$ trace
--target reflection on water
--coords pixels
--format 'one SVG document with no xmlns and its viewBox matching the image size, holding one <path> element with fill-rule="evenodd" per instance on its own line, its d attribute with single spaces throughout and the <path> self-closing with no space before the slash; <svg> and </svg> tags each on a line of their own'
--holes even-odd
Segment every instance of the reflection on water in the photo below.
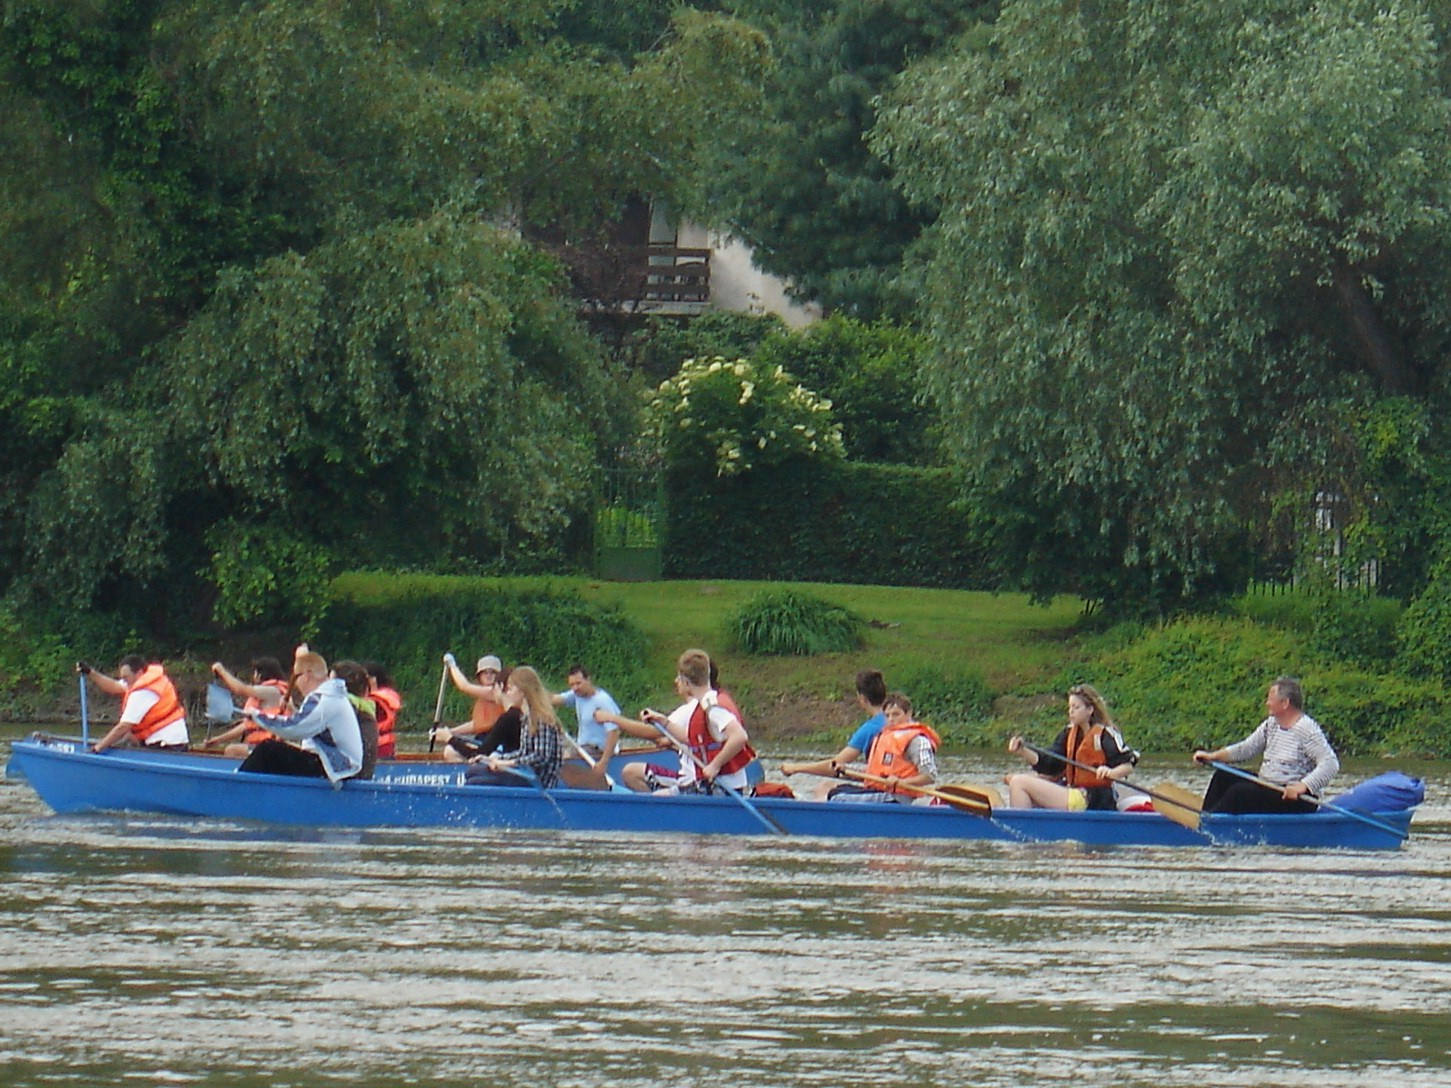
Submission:
<svg viewBox="0 0 1451 1088">
<path fill-rule="evenodd" d="M 54 818 L 22 782 L 0 784 L 0 1052 L 9 1087 L 107 1083 L 305 1086 L 345 1083 L 615 1086 L 948 1085 L 1359 1086 L 1371 1082 L 1441 1088 L 1451 1080 L 1451 809 L 1426 805 L 1401 853 L 1316 855 L 1255 849 L 1103 850 L 1010 844 L 570 836 L 552 833 L 299 831 L 137 816 Z M 1450 795 L 1451 772 L 1432 767 L 1432 801 Z"/>
</svg>

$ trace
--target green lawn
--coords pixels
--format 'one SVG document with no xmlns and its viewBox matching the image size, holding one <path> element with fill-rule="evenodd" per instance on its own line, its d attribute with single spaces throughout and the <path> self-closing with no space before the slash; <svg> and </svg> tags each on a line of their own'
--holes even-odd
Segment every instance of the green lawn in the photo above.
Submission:
<svg viewBox="0 0 1451 1088">
<path fill-rule="evenodd" d="M 651 639 L 653 669 L 660 677 L 659 697 L 668 701 L 676 654 L 688 646 L 702 646 L 716 658 L 725 682 L 740 696 L 750 715 L 774 734 L 799 736 L 818 731 L 838 731 L 857 718 L 851 699 L 855 671 L 868 666 L 883 669 L 891 686 L 893 676 L 932 668 L 949 673 L 978 672 L 995 694 L 1041 692 L 1079 653 L 1074 626 L 1080 614 L 1080 601 L 1063 596 L 1047 607 L 1032 605 L 1025 595 L 927 589 L 804 583 L 709 581 L 621 583 L 584 578 L 498 578 L 497 584 L 511 588 L 575 590 L 589 600 L 618 605 Z M 750 657 L 736 653 L 725 643 L 725 618 L 744 600 L 767 589 L 795 588 L 849 608 L 871 621 L 865 648 L 859 652 L 787 659 Z"/>
</svg>

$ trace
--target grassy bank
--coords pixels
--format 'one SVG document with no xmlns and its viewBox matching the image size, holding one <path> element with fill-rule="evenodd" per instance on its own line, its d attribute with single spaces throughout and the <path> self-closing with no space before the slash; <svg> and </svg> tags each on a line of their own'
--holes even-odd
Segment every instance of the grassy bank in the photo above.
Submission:
<svg viewBox="0 0 1451 1088">
<path fill-rule="evenodd" d="M 621 583 L 582 578 L 547 577 L 465 580 L 517 592 L 548 591 L 575 594 L 594 604 L 618 607 L 648 638 L 647 697 L 653 704 L 671 705 L 676 655 L 687 646 L 703 646 L 717 660 L 724 682 L 739 698 L 756 734 L 766 740 L 840 733 L 859 719 L 852 695 L 855 672 L 868 666 L 883 669 L 890 685 L 910 688 L 913 681 L 942 685 L 975 678 L 991 692 L 1008 694 L 996 709 L 1013 718 L 1021 707 L 1037 705 L 1030 697 L 1020 703 L 1011 696 L 1041 693 L 1081 651 L 1074 627 L 1080 603 L 1065 597 L 1046 607 L 1031 605 L 1025 596 L 961 591 L 799 583 L 715 581 Z M 868 621 L 865 646 L 859 651 L 802 658 L 753 657 L 735 652 L 724 632 L 729 615 L 748 599 L 766 589 L 795 588 L 854 611 Z M 339 581 L 339 591 L 360 600 L 386 596 L 396 588 L 396 580 L 386 575 L 352 574 Z M 450 647 L 462 661 L 496 649 L 482 631 L 474 644 Z M 458 580 L 407 575 L 409 585 L 436 590 Z M 600 674 L 599 681 L 608 688 L 612 678 Z"/>
</svg>

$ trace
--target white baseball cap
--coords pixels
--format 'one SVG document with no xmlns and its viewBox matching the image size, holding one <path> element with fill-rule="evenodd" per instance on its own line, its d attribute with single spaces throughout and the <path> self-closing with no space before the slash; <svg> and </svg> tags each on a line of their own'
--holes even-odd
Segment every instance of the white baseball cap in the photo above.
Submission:
<svg viewBox="0 0 1451 1088">
<path fill-rule="evenodd" d="M 476 666 L 475 675 L 486 670 L 492 670 L 496 672 L 502 671 L 502 663 L 499 657 L 492 655 L 486 655 L 479 658 Z"/>
</svg>

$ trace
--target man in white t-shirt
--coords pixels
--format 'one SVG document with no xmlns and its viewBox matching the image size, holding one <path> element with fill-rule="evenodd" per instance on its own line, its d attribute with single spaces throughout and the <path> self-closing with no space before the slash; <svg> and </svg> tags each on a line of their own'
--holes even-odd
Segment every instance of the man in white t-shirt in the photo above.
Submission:
<svg viewBox="0 0 1451 1088">
<path fill-rule="evenodd" d="M 115 679 L 100 673 L 84 663 L 77 663 L 76 670 L 102 691 L 122 697 L 121 715 L 115 726 L 92 747 L 97 752 L 127 744 L 172 750 L 185 750 L 189 745 L 189 735 L 183 707 L 174 685 L 159 663 L 146 661 L 141 655 L 131 654 L 121 659 Z"/>
</svg>

